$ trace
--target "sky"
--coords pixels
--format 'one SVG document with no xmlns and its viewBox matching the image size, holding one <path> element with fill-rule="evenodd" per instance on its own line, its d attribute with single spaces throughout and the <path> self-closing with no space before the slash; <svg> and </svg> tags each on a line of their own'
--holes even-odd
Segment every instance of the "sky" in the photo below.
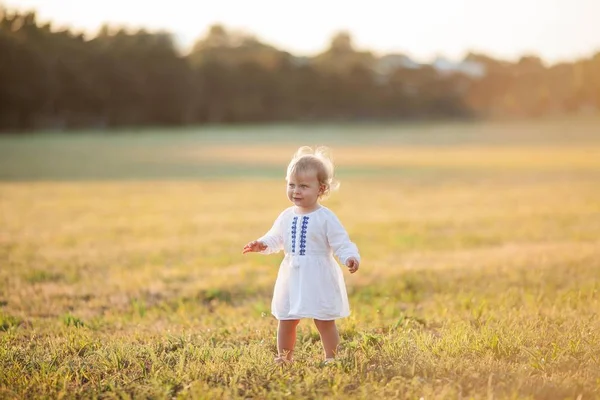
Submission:
<svg viewBox="0 0 600 400">
<path fill-rule="evenodd" d="M 104 22 L 136 28 L 144 27 L 150 30 L 166 30 L 172 33 L 184 51 L 190 48 L 194 41 L 205 34 L 211 24 L 220 23 L 229 29 L 245 31 L 255 35 L 259 40 L 299 56 L 310 56 L 325 50 L 334 34 L 343 30 L 350 32 L 357 50 L 372 50 L 375 54 L 403 53 L 420 62 L 428 62 L 439 56 L 457 60 L 462 58 L 470 51 L 479 52 L 498 58 L 514 61 L 523 55 L 537 54 L 549 63 L 568 61 L 590 56 L 600 51 L 600 0 L 362 0 L 305 0 L 301 1 L 261 0 L 123 0 L 0 0 L 0 4 L 12 9 L 36 10 L 40 21 L 51 21 L 58 27 L 68 26 L 93 35 Z"/>
</svg>

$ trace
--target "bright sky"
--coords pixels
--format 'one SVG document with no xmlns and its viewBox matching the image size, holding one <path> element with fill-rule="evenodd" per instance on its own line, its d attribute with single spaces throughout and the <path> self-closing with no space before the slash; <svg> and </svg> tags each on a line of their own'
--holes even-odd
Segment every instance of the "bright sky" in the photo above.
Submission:
<svg viewBox="0 0 600 400">
<path fill-rule="evenodd" d="M 350 31 L 357 49 L 371 50 L 379 54 L 402 52 L 420 61 L 429 61 L 439 55 L 455 59 L 461 58 L 470 50 L 486 53 L 494 57 L 513 60 L 524 54 L 537 54 L 550 63 L 586 57 L 600 51 L 600 0 L 371 0 L 367 1 L 347 0 L 305 0 L 295 2 L 276 0 L 142 0 L 1 0 L 8 8 L 36 9 L 41 20 L 52 20 L 58 25 L 68 25 L 87 32 L 95 32 L 105 22 L 155 30 L 161 29 L 173 32 L 185 50 L 199 37 L 205 35 L 209 26 L 220 22 L 227 28 L 244 30 L 254 34 L 262 41 L 297 55 L 313 55 L 325 49 L 334 33 L 340 30 Z"/>
</svg>

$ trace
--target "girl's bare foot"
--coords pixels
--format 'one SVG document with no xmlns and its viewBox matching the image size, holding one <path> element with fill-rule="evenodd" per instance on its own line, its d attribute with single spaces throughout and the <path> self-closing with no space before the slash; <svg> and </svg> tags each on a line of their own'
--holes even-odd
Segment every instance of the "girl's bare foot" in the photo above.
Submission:
<svg viewBox="0 0 600 400">
<path fill-rule="evenodd" d="M 279 356 L 274 359 L 274 362 L 278 365 L 290 364 L 293 363 L 293 359 L 291 360 L 288 359 L 284 357 Z"/>
</svg>

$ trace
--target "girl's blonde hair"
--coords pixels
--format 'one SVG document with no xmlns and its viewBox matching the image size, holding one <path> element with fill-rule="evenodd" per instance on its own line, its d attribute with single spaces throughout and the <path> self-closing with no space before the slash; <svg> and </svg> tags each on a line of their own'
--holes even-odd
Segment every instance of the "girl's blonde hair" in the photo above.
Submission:
<svg viewBox="0 0 600 400">
<path fill-rule="evenodd" d="M 319 146 L 314 149 L 308 146 L 302 146 L 297 150 L 288 166 L 287 171 L 286 180 L 295 175 L 309 171 L 313 171 L 317 173 L 317 177 L 320 184 L 324 186 L 324 190 L 319 197 L 324 197 L 329 196 L 330 192 L 338 189 L 340 184 L 334 177 L 334 168 L 333 159 L 330 149 L 324 146 Z"/>
</svg>

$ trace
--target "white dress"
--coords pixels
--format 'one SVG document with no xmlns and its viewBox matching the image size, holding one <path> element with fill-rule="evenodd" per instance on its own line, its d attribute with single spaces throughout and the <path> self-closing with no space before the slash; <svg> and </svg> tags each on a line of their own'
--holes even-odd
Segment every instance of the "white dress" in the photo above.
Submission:
<svg viewBox="0 0 600 400">
<path fill-rule="evenodd" d="M 292 206 L 279 215 L 271 229 L 260 240 L 268 246 L 262 253 L 269 254 L 284 250 L 285 256 L 281 263 L 274 289 L 272 304 L 272 314 L 279 320 L 309 318 L 323 320 L 331 320 L 346 317 L 350 314 L 348 298 L 342 271 L 335 259 L 334 254 L 343 265 L 350 256 L 361 261 L 357 247 L 350 239 L 346 231 L 335 214 L 326 207 L 322 207 L 308 214 L 297 214 Z"/>
</svg>

